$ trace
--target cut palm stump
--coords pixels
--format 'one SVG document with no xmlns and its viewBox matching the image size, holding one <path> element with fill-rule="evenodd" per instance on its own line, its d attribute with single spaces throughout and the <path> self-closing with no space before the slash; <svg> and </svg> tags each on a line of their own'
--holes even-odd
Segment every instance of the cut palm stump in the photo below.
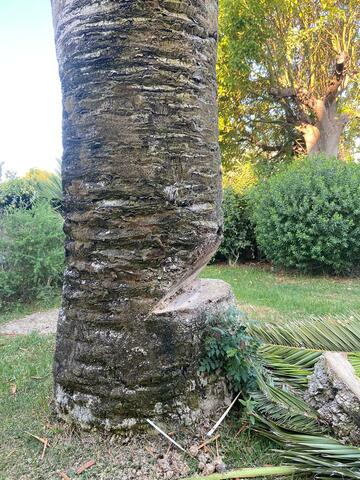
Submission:
<svg viewBox="0 0 360 480">
<path fill-rule="evenodd" d="M 203 351 L 201 341 L 208 316 L 225 311 L 234 301 L 230 287 L 222 282 L 195 279 L 220 245 L 222 228 L 220 162 L 218 139 L 216 94 L 217 0 L 151 1 L 52 0 L 57 52 L 63 97 L 63 179 L 67 266 L 64 279 L 62 310 L 59 319 L 54 367 L 56 407 L 60 415 L 85 427 L 99 427 L 111 430 L 147 427 L 146 418 L 163 421 L 170 419 L 189 423 L 225 403 L 224 386 L 205 385 L 196 371 Z"/>
</svg>

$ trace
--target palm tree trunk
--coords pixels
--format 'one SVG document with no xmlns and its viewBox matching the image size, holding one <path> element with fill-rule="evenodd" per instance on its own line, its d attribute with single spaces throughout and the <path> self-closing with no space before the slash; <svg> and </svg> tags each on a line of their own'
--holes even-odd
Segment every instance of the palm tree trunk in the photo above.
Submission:
<svg viewBox="0 0 360 480">
<path fill-rule="evenodd" d="M 216 58 L 217 0 L 180 0 L 176 1 L 144 0 L 52 0 L 56 43 L 63 97 L 63 180 L 67 267 L 64 281 L 62 310 L 59 321 L 54 368 L 56 405 L 60 414 L 85 426 L 101 426 L 107 428 L 126 428 L 142 422 L 145 417 L 178 413 L 177 405 L 188 407 L 201 390 L 196 387 L 190 400 L 189 386 L 198 382 L 196 367 L 201 349 L 201 329 L 191 324 L 213 308 L 224 308 L 232 296 L 226 285 L 209 286 L 202 281 L 192 283 L 192 279 L 211 257 L 219 244 L 222 229 L 219 149 L 218 144 L 215 67 Z M 212 308 L 208 292 L 216 293 Z M 182 295 L 173 299 L 182 287 Z"/>
</svg>

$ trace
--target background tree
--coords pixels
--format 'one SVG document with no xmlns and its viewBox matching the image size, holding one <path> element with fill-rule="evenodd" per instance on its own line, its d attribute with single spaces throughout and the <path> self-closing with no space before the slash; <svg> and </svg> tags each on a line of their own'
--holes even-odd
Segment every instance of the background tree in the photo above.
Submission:
<svg viewBox="0 0 360 480">
<path fill-rule="evenodd" d="M 229 164 L 235 156 L 246 152 L 256 156 L 260 154 L 271 160 L 277 160 L 300 152 L 312 154 L 319 152 L 336 155 L 340 152 L 343 157 L 354 153 L 356 149 L 356 130 L 359 125 L 358 94 L 359 74 L 359 29 L 360 13 L 357 0 L 220 0 L 220 39 L 218 68 L 220 112 L 220 138 L 223 148 L 225 165 Z"/>
</svg>

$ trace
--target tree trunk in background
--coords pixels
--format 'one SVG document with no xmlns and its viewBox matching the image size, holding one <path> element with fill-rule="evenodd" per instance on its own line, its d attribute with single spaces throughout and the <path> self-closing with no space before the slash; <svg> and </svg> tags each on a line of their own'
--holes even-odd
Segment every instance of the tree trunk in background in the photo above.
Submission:
<svg viewBox="0 0 360 480">
<path fill-rule="evenodd" d="M 335 61 L 335 67 L 334 72 L 328 83 L 325 94 L 320 98 L 316 97 L 311 90 L 301 87 L 296 88 L 292 87 L 280 88 L 276 87 L 270 88 L 270 94 L 278 100 L 284 103 L 287 113 L 287 122 L 294 125 L 295 128 L 302 133 L 305 145 L 307 155 L 316 155 L 322 153 L 326 155 L 338 157 L 341 136 L 349 119 L 347 115 L 338 112 L 338 99 L 345 87 L 348 77 L 348 66 L 349 60 L 348 53 L 344 51 L 339 53 Z"/>
<path fill-rule="evenodd" d="M 304 135 L 306 145 L 307 155 L 314 155 L 323 153 L 329 156 L 338 157 L 340 141 L 347 119 L 342 115 L 337 114 L 337 109 L 336 100 L 332 101 L 322 100 L 317 100 L 316 112 L 317 120 L 315 125 L 307 124 L 303 125 L 301 129 Z"/>
<path fill-rule="evenodd" d="M 226 309 L 233 300 L 229 287 L 221 282 L 193 281 L 197 273 L 209 260 L 217 248 L 221 238 L 222 223 L 221 212 L 220 162 L 218 142 L 215 69 L 217 37 L 217 0 L 53 0 L 52 4 L 63 100 L 63 179 L 67 268 L 65 273 L 62 308 L 59 321 L 54 368 L 56 405 L 60 414 L 85 426 L 99 426 L 110 429 L 127 428 L 142 424 L 145 417 L 181 415 L 200 409 L 202 391 L 196 369 L 201 351 L 201 336 L 207 314 Z"/>
</svg>

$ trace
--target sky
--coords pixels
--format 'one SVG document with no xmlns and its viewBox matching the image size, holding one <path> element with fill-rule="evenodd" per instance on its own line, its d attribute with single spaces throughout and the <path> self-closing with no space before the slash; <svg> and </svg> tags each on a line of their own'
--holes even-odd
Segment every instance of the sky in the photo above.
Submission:
<svg viewBox="0 0 360 480">
<path fill-rule="evenodd" d="M 31 168 L 35 167 L 51 171 L 56 168 L 56 159 L 61 157 L 62 152 L 61 131 L 61 97 L 54 43 L 50 0 L 0 0 L 0 163 L 5 162 L 4 170 L 16 170 L 18 174 L 22 175 Z"/>
</svg>

